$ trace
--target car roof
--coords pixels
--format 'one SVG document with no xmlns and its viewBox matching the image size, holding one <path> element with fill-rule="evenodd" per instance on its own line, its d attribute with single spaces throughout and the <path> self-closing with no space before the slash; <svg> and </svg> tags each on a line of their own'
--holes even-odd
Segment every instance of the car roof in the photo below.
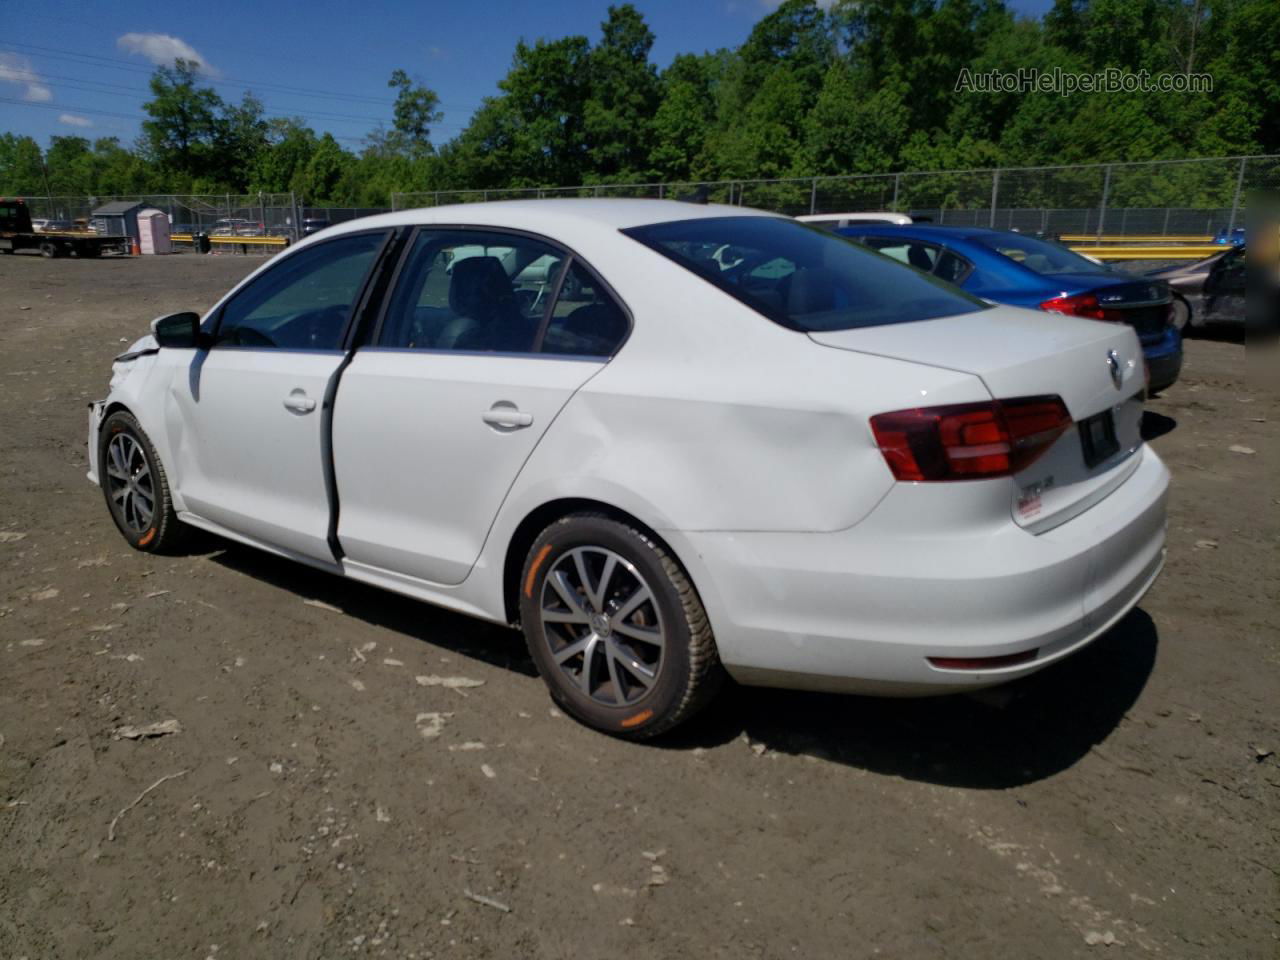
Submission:
<svg viewBox="0 0 1280 960">
<path fill-rule="evenodd" d="M 645 225 L 692 219 L 733 216 L 765 216 L 773 218 L 790 219 L 767 211 L 728 205 L 690 203 L 672 200 L 616 198 L 546 198 L 470 203 L 402 210 L 358 219 L 336 225 L 326 232 L 326 239 L 348 232 L 367 229 L 433 224 L 502 227 L 542 232 L 560 227 L 571 228 L 595 227 L 616 230 Z"/>
<path fill-rule="evenodd" d="M 926 238 L 930 237 L 954 239 L 972 239 L 984 236 L 998 236 L 1015 232 L 993 228 L 925 223 L 917 223 L 906 225 L 867 223 L 852 223 L 847 226 L 838 228 L 838 232 L 843 233 L 857 232 L 862 233 L 871 232 L 887 236 L 897 236 Z"/>
</svg>

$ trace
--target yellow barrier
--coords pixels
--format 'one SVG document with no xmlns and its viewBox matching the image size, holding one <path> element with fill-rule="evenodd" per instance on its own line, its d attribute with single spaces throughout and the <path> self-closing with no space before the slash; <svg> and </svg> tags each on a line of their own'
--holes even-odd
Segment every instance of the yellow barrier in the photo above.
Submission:
<svg viewBox="0 0 1280 960">
<path fill-rule="evenodd" d="M 1206 258 L 1230 248 L 1220 245 L 1110 246 L 1077 246 L 1070 247 L 1075 252 L 1102 260 L 1173 260 L 1178 259 L 1197 260 Z"/>
<path fill-rule="evenodd" d="M 258 245 L 285 247 L 290 243 L 289 238 L 274 236 L 212 236 L 208 238 L 211 244 Z M 194 236 L 190 234 L 171 234 L 170 238 L 173 242 L 186 243 L 194 243 Z"/>
<path fill-rule="evenodd" d="M 1100 236 L 1079 234 L 1081 235 L 1063 235 L 1059 237 L 1060 241 L 1066 243 L 1126 244 L 1131 243 L 1162 244 L 1180 244 L 1184 243 L 1201 244 L 1210 244 L 1213 240 L 1213 236 L 1197 235 L 1104 235 Z"/>
</svg>

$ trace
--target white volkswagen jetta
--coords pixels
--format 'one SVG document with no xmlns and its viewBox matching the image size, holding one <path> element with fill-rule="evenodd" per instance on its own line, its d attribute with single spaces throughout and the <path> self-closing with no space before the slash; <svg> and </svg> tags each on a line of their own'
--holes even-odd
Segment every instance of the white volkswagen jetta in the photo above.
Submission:
<svg viewBox="0 0 1280 960">
<path fill-rule="evenodd" d="M 742 683 L 917 696 L 978 688 L 1030 674 L 1084 646 L 1125 615 L 1163 566 L 1167 469 L 1140 438 L 1143 356 L 1131 327 L 992 305 L 848 241 L 789 219 L 737 208 L 636 200 L 546 200 L 409 210 L 335 226 L 264 264 L 206 314 L 168 315 L 115 364 L 109 397 L 91 406 L 89 467 L 121 532 L 138 550 L 166 550 L 191 526 L 491 621 L 520 625 L 553 698 L 579 720 L 618 736 L 650 737 L 684 720 L 710 697 L 724 671 Z"/>
</svg>

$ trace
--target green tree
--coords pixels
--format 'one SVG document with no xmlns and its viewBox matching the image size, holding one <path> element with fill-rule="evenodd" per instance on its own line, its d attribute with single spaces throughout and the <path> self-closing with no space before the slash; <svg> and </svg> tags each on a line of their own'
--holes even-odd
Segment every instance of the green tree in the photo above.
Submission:
<svg viewBox="0 0 1280 960">
<path fill-rule="evenodd" d="M 353 161 L 351 154 L 344 150 L 330 133 L 325 133 L 318 141 L 305 166 L 293 179 L 291 187 L 309 203 L 341 203 L 343 199 L 337 190 L 347 168 Z"/>
<path fill-rule="evenodd" d="M 42 154 L 38 144 L 33 138 L 9 133 L 0 134 L 0 194 L 24 196 L 46 194 Z"/>
<path fill-rule="evenodd" d="M 433 90 L 420 84 L 415 85 L 404 70 L 395 69 L 387 85 L 397 90 L 393 112 L 395 133 L 401 138 L 408 149 L 428 152 L 432 149 L 430 139 L 430 127 L 442 120 L 443 114 L 439 109 L 439 97 Z"/>
<path fill-rule="evenodd" d="M 250 190 L 256 192 L 286 192 L 291 189 L 296 178 L 302 174 L 316 149 L 317 139 L 314 131 L 300 118 L 273 118 L 267 122 L 264 147 L 260 148 L 253 160 L 250 172 Z"/>
<path fill-rule="evenodd" d="M 708 138 L 716 117 L 716 103 L 713 93 L 712 57 L 683 54 L 676 57 L 661 77 L 662 91 L 661 101 L 653 117 L 649 163 L 656 176 L 663 179 L 683 180 L 704 175 L 707 162 L 706 149 Z"/>
<path fill-rule="evenodd" d="M 655 38 L 641 15 L 630 3 L 608 8 L 608 18 L 602 25 L 602 41 L 590 51 L 587 68 L 589 92 L 583 107 L 583 133 L 587 148 L 587 161 L 591 180 L 633 179 L 645 171 L 651 144 L 651 129 L 661 93 L 656 70 L 648 58 Z"/>
<path fill-rule="evenodd" d="M 196 85 L 198 64 L 179 59 L 171 67 L 159 66 L 150 80 L 152 99 L 143 104 L 143 108 L 151 119 L 142 121 L 143 141 L 148 154 L 161 168 L 186 179 L 207 176 L 216 163 L 214 155 L 219 116 L 225 107 L 223 101 L 213 89 Z"/>
</svg>

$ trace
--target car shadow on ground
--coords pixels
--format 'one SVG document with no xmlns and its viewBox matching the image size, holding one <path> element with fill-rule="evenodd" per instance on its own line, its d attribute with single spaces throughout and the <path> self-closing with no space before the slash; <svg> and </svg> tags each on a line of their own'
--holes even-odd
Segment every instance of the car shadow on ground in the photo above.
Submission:
<svg viewBox="0 0 1280 960">
<path fill-rule="evenodd" d="M 982 789 L 1007 789 L 1040 780 L 1069 768 L 1110 734 L 1141 694 L 1154 665 L 1158 643 L 1156 626 L 1146 613 L 1136 608 L 1108 633 L 1078 653 L 1026 679 L 976 695 L 915 699 L 892 699 L 792 692 L 730 686 L 703 716 L 664 740 L 665 747 L 682 749 L 719 744 L 744 735 L 759 751 L 812 756 L 883 774 L 942 785 Z"/>
<path fill-rule="evenodd" d="M 202 548 L 216 550 L 209 559 L 221 566 L 262 581 L 306 599 L 315 599 L 339 609 L 346 615 L 434 646 L 530 677 L 537 675 L 522 635 L 514 630 L 449 611 L 436 606 L 320 570 L 246 546 L 228 543 L 207 534 L 200 537 Z"/>
<path fill-rule="evenodd" d="M 722 745 L 744 737 L 767 752 L 810 756 L 904 779 L 979 789 L 1007 789 L 1043 779 L 1070 767 L 1109 735 L 1140 695 L 1154 666 L 1158 643 L 1157 629 L 1147 613 L 1135 608 L 1108 633 L 1078 653 L 1026 679 L 972 696 L 896 699 L 749 688 L 730 683 L 696 719 L 651 743 L 651 748 L 681 751 Z M 210 536 L 200 535 L 190 553 L 210 551 L 213 562 L 306 599 L 318 599 L 355 618 L 445 650 L 532 678 L 538 676 L 521 633 Z"/>
<path fill-rule="evenodd" d="M 1172 432 L 1177 426 L 1177 419 L 1149 410 L 1144 410 L 1141 421 L 1140 428 L 1143 441 L 1149 442 Z"/>
<path fill-rule="evenodd" d="M 1222 342 L 1242 344 L 1246 342 L 1247 332 L 1247 325 L 1242 317 L 1238 322 L 1220 321 L 1207 321 L 1182 335 L 1184 339 L 1198 339 Z"/>
</svg>

